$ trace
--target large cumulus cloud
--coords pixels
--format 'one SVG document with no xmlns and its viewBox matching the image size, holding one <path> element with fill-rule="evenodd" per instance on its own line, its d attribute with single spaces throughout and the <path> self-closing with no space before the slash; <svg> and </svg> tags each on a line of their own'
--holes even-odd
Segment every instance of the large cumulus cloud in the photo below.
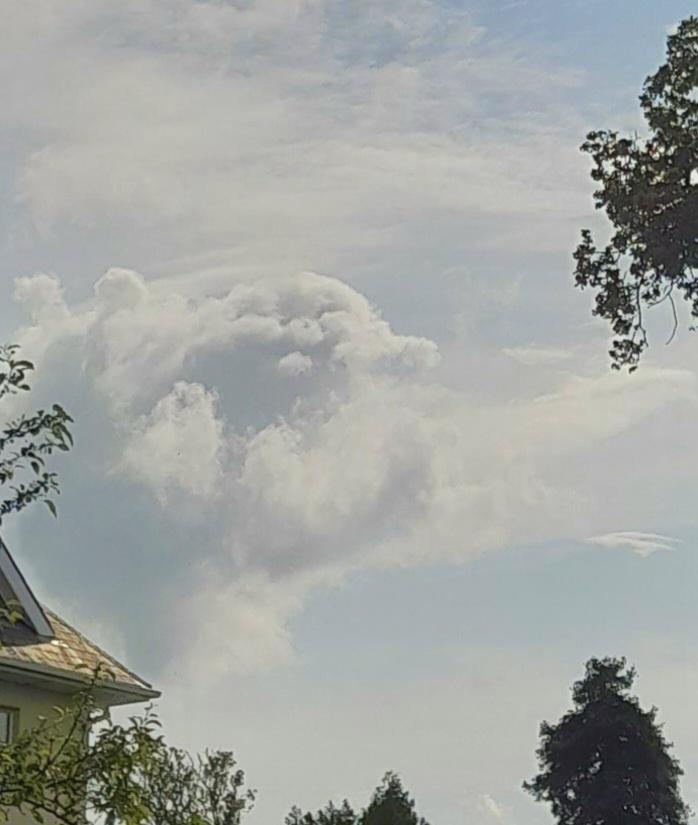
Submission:
<svg viewBox="0 0 698 825">
<path fill-rule="evenodd" d="M 159 665 L 174 672 L 191 667 L 214 678 L 289 661 L 294 650 L 288 623 L 314 588 L 336 584 L 350 571 L 373 566 L 462 562 L 510 545 L 586 535 L 598 522 L 593 495 L 565 471 L 567 466 L 676 400 L 695 404 L 695 381 L 691 373 L 649 368 L 635 378 L 560 375 L 548 394 L 496 403 L 475 403 L 467 391 L 454 389 L 439 378 L 439 353 L 431 340 L 397 333 L 365 297 L 336 278 L 307 273 L 281 278 L 235 279 L 219 292 L 174 289 L 172 281 L 147 280 L 130 270 L 112 269 L 96 281 L 92 299 L 68 306 L 56 279 L 43 274 L 17 280 L 16 295 L 29 317 L 20 337 L 29 355 L 41 362 L 41 378 L 63 369 L 65 391 L 81 401 L 86 443 L 73 462 L 88 462 L 95 481 L 122 491 L 120 505 L 97 493 L 91 507 L 138 507 L 140 521 L 166 524 L 150 547 L 144 546 L 119 546 L 123 564 L 138 566 L 149 553 L 158 575 L 138 613 L 156 613 L 163 628 L 176 628 L 177 645 L 166 642 Z M 48 376 L 39 392 L 56 391 Z M 135 635 L 140 620 L 125 629 Z"/>
</svg>

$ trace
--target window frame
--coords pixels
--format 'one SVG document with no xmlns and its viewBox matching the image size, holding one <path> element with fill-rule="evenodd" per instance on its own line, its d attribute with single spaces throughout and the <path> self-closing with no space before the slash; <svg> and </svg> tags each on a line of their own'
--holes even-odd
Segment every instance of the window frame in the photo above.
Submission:
<svg viewBox="0 0 698 825">
<path fill-rule="evenodd" d="M 0 747 L 11 744 L 15 741 L 19 728 L 19 708 L 10 706 L 0 705 L 0 714 L 6 714 L 8 721 L 8 736 L 5 742 L 0 736 Z M 0 724 L 0 732 L 2 727 Z"/>
</svg>

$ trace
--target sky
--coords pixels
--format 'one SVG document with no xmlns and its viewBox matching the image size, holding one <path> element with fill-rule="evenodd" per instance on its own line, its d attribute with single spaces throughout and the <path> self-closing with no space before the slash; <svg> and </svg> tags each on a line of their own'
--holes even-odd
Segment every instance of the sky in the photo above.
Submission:
<svg viewBox="0 0 698 825">
<path fill-rule="evenodd" d="M 698 630 L 695 496 L 696 341 L 684 327 L 668 348 L 671 319 L 656 310 L 648 355 L 633 376 L 609 370 L 607 329 L 590 316 L 591 296 L 573 290 L 571 254 L 582 226 L 606 231 L 593 206 L 588 162 L 578 148 L 590 128 L 643 129 L 636 102 L 643 80 L 662 60 L 667 32 L 694 9 L 692 2 L 641 0 L 119 0 L 10 0 L 0 33 L 0 259 L 5 298 L 0 304 L 2 333 L 36 363 L 31 404 L 62 403 L 75 418 L 76 449 L 56 462 L 62 485 L 58 520 L 36 507 L 4 525 L 6 540 L 40 598 L 162 690 L 159 707 L 170 741 L 185 748 L 232 748 L 259 797 L 249 825 L 279 825 L 293 804 L 310 809 L 346 797 L 361 807 L 386 770 L 398 770 L 430 825 L 543 825 L 551 815 L 520 790 L 534 770 L 538 726 L 568 708 L 570 687 L 591 655 L 624 655 L 638 667 L 640 699 L 657 707 L 683 766 L 685 799 L 698 806 Z"/>
</svg>

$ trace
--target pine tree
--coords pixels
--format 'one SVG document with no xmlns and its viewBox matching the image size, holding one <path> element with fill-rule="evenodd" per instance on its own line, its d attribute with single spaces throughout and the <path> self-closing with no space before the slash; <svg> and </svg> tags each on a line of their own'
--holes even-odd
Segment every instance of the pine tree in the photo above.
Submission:
<svg viewBox="0 0 698 825">
<path fill-rule="evenodd" d="M 297 806 L 295 804 L 285 818 L 284 825 L 315 825 L 315 819 L 310 812 L 303 814 L 302 810 Z"/>
<path fill-rule="evenodd" d="M 337 807 L 331 802 L 323 809 L 318 810 L 316 814 L 309 812 L 303 813 L 301 809 L 296 806 L 293 807 L 285 819 L 285 825 L 356 825 L 357 821 L 357 816 L 348 801 L 344 800 L 341 806 Z"/>
<path fill-rule="evenodd" d="M 428 825 L 425 820 L 417 815 L 414 802 L 403 787 L 399 776 L 392 772 L 387 772 L 375 792 L 369 805 L 362 814 L 359 825 Z"/>
<path fill-rule="evenodd" d="M 314 814 L 310 812 L 304 813 L 298 806 L 293 807 L 285 819 L 285 825 L 429 825 L 424 819 L 418 816 L 414 809 L 415 804 L 403 787 L 399 775 L 389 771 L 374 792 L 368 807 L 358 815 L 352 808 L 348 801 L 344 800 L 341 807 L 337 807 L 331 802 L 323 809 Z"/>
<path fill-rule="evenodd" d="M 679 764 L 670 754 L 671 744 L 666 741 L 656 720 L 657 709 L 642 710 L 637 699 L 629 693 L 635 679 L 635 669 L 626 667 L 625 659 L 590 659 L 584 679 L 574 684 L 572 694 L 574 707 L 555 726 L 544 722 L 540 728 L 541 744 L 537 752 L 540 772 L 523 786 L 536 800 L 550 803 L 553 814 L 560 825 L 685 825 L 690 812 L 679 795 L 679 778 L 683 774 Z"/>
<path fill-rule="evenodd" d="M 347 800 L 345 799 L 339 809 L 330 802 L 326 809 L 318 812 L 317 825 L 356 825 L 356 814 Z"/>
</svg>

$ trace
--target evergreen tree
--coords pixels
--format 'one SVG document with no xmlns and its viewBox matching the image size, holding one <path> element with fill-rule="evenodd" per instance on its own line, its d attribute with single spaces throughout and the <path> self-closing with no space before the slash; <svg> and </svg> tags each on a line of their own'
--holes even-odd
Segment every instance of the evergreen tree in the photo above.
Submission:
<svg viewBox="0 0 698 825">
<path fill-rule="evenodd" d="M 344 800 L 341 806 L 337 807 L 331 802 L 323 809 L 318 810 L 316 814 L 309 812 L 303 813 L 301 809 L 295 805 L 285 819 L 285 825 L 356 825 L 357 821 L 357 816 L 348 801 Z"/>
<path fill-rule="evenodd" d="M 304 813 L 298 806 L 293 807 L 285 819 L 285 825 L 429 825 L 426 821 L 417 815 L 414 809 L 415 804 L 403 787 L 399 775 L 389 771 L 374 792 L 368 807 L 359 815 L 355 812 L 347 800 L 342 803 L 341 807 L 337 807 L 331 802 L 323 809 L 314 814 L 310 812 Z"/>
<path fill-rule="evenodd" d="M 318 825 L 356 825 L 357 816 L 348 801 L 345 799 L 340 807 L 336 808 L 333 803 L 329 803 L 328 807 L 323 811 L 319 812 L 317 821 Z"/>
<path fill-rule="evenodd" d="M 660 727 L 656 722 L 656 708 L 643 711 L 636 698 L 629 693 L 635 677 L 635 670 L 627 667 L 624 659 L 592 659 L 587 663 L 585 677 L 573 686 L 572 696 L 574 707 L 555 725 L 544 722 L 540 728 L 541 744 L 537 752 L 540 772 L 523 786 L 536 800 L 550 803 L 553 814 L 560 825 L 685 825 L 690 812 L 679 795 L 679 777 L 683 774 L 679 764 L 669 753 L 671 746 L 664 738 Z"/>
<path fill-rule="evenodd" d="M 294 805 L 284 819 L 284 825 L 313 825 L 314 819 L 311 813 L 304 814 L 299 807 Z"/>
<path fill-rule="evenodd" d="M 392 772 L 388 772 L 375 792 L 369 805 L 362 814 L 360 820 L 360 825 L 428 825 L 425 820 L 417 815 L 414 802 L 403 787 L 399 776 Z"/>
</svg>

